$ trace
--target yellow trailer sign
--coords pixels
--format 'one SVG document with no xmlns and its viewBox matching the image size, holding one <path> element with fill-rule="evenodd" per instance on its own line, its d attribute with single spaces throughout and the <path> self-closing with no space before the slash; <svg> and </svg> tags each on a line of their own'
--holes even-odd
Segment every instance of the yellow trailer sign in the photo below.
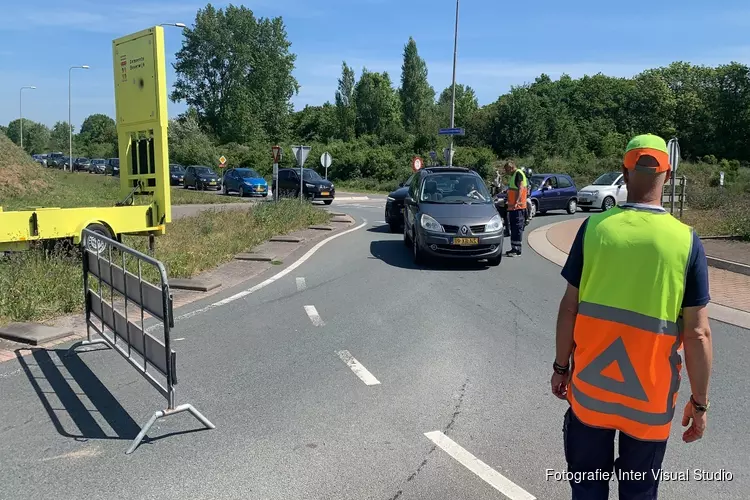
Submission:
<svg viewBox="0 0 750 500">
<path fill-rule="evenodd" d="M 113 41 L 113 59 L 117 129 L 120 166 L 120 182 L 123 201 L 114 200 L 110 207 L 55 208 L 38 208 L 21 211 L 3 211 L 0 206 L 0 251 L 23 250 L 32 242 L 68 238 L 80 244 L 83 228 L 88 228 L 109 237 L 118 238 L 124 234 L 155 235 L 163 234 L 167 223 L 171 222 L 171 204 L 168 161 L 167 126 L 168 122 L 166 76 L 163 27 L 156 26 Z M 149 196 L 147 204 L 134 204 L 134 195 Z"/>
</svg>

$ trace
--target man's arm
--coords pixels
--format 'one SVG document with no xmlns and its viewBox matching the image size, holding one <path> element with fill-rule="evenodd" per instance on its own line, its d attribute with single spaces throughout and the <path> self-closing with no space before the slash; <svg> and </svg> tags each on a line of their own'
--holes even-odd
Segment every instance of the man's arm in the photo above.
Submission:
<svg viewBox="0 0 750 500">
<path fill-rule="evenodd" d="M 568 366 L 573 349 L 574 341 L 574 331 L 576 318 L 578 311 L 578 289 L 568 283 L 566 290 L 560 303 L 557 320 L 556 331 L 556 363 L 562 366 Z"/>
</svg>

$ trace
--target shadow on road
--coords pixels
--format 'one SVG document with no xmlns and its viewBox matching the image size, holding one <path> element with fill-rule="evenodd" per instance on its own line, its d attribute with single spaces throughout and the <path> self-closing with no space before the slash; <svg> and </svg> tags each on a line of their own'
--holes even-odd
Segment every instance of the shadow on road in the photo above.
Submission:
<svg viewBox="0 0 750 500">
<path fill-rule="evenodd" d="M 370 244 L 370 251 L 372 256 L 392 266 L 405 269 L 417 269 L 441 271 L 461 271 L 484 270 L 490 267 L 484 262 L 479 262 L 471 260 L 430 259 L 426 265 L 418 266 L 414 265 L 411 249 L 405 246 L 401 237 L 396 239 L 372 241 Z M 376 227 L 369 230 L 375 232 Z"/>
<path fill-rule="evenodd" d="M 58 432 L 63 436 L 78 439 L 116 439 L 131 440 L 135 438 L 140 428 L 118 401 L 99 379 L 76 354 L 64 358 L 66 349 L 54 350 L 36 349 L 31 356 L 23 356 L 17 351 L 18 360 Z M 106 432 L 94 416 L 97 412 L 114 432 L 114 436 Z M 81 396 L 89 400 L 95 409 L 89 409 Z M 71 382 L 75 383 L 82 392 L 77 392 Z M 44 389 L 43 385 L 50 387 L 51 391 Z M 70 422 L 78 429 L 72 429 Z"/>
<path fill-rule="evenodd" d="M 386 224 L 385 225 L 381 225 L 368 228 L 367 230 L 368 232 L 379 233 L 402 234 L 400 233 L 391 233 L 390 226 Z"/>
</svg>

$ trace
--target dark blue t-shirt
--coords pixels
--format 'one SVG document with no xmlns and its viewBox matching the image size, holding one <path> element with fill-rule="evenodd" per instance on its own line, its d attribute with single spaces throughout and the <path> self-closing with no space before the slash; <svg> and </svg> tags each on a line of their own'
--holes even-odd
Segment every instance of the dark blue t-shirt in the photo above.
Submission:
<svg viewBox="0 0 750 500">
<path fill-rule="evenodd" d="M 693 243 L 687 271 L 682 307 L 697 307 L 706 305 L 710 302 L 708 270 L 704 247 L 697 234 L 693 231 Z M 574 288 L 579 288 L 583 270 L 583 238 L 588 221 L 588 217 L 581 226 L 573 243 L 565 265 L 562 270 L 561 274 Z"/>
</svg>

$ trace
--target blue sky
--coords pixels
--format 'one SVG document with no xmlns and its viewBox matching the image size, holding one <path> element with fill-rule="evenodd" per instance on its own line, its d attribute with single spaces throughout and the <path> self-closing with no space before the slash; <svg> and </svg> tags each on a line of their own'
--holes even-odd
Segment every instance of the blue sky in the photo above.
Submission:
<svg viewBox="0 0 750 500">
<path fill-rule="evenodd" d="M 745 0 L 724 0 L 712 9 L 709 2 L 694 0 L 659 0 L 627 7 L 617 3 L 589 0 L 508 2 L 495 0 L 462 0 L 460 13 L 457 80 L 476 89 L 481 105 L 492 102 L 513 85 L 524 84 L 544 71 L 555 79 L 565 72 L 575 77 L 600 72 L 616 76 L 631 76 L 645 69 L 678 60 L 713 65 L 735 61 L 750 63 L 750 42 L 745 35 L 750 27 L 750 7 Z M 5 1 L 0 18 L 0 123 L 4 125 L 19 116 L 19 87 L 34 84 L 38 90 L 24 91 L 24 117 L 51 125 L 67 118 L 68 67 L 89 64 L 90 71 L 73 71 L 73 122 L 76 129 L 88 114 L 99 112 L 114 116 L 111 39 L 163 22 L 192 23 L 203 2 L 168 0 L 159 2 L 144 0 L 29 0 L 17 2 Z M 428 64 L 430 82 L 438 92 L 450 84 L 455 0 L 259 0 L 244 3 L 260 17 L 283 16 L 297 61 L 295 74 L 302 88 L 293 101 L 297 109 L 333 99 L 342 60 L 346 60 L 359 73 L 364 65 L 371 70 L 388 71 L 396 84 L 399 80 L 402 50 L 411 35 Z M 168 62 L 180 47 L 182 33 L 176 28 L 166 28 Z M 171 117 L 186 109 L 183 103 L 169 103 Z M 174 73 L 168 65 L 168 82 L 174 82 Z"/>
</svg>

